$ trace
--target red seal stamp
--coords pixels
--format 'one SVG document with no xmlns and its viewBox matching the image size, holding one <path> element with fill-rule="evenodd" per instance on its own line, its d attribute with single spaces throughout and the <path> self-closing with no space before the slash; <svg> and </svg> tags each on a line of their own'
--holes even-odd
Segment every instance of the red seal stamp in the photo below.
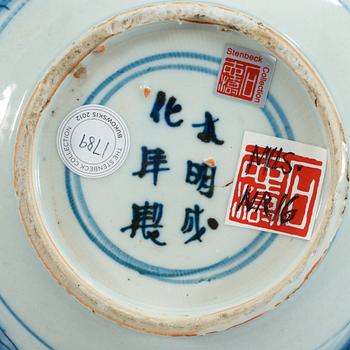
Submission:
<svg viewBox="0 0 350 350">
<path fill-rule="evenodd" d="M 326 163 L 326 151 L 322 148 L 268 136 L 247 132 L 244 136 L 239 163 L 230 198 L 226 219 L 226 224 L 241 226 L 309 239 L 311 235 L 321 189 Z"/>
<path fill-rule="evenodd" d="M 267 96 L 273 73 L 276 60 L 273 56 L 266 54 L 232 45 L 228 45 L 225 50 L 225 54 L 222 60 L 219 76 L 216 88 L 216 92 L 221 95 L 225 95 L 237 99 L 243 100 L 253 104 L 259 107 L 263 107 L 266 101 Z"/>
</svg>

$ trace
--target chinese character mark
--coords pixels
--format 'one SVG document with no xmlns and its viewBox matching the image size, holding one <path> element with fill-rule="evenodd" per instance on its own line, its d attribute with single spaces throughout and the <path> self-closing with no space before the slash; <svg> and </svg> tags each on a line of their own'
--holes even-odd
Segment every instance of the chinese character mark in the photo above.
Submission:
<svg viewBox="0 0 350 350">
<path fill-rule="evenodd" d="M 171 120 L 172 114 L 178 113 L 182 110 L 182 106 L 180 104 L 176 104 L 176 98 L 173 96 L 171 96 L 166 104 L 164 114 L 164 118 L 168 126 L 173 127 L 179 127 L 183 123 L 183 119 L 179 119 L 176 121 Z M 160 111 L 163 107 L 166 101 L 166 93 L 160 90 L 157 94 L 150 116 L 155 123 L 158 123 L 160 120 Z"/>
<path fill-rule="evenodd" d="M 257 65 L 242 61 L 231 58 L 226 58 L 222 67 L 220 76 L 217 88 L 217 92 L 223 94 L 231 96 L 250 101 L 252 101 L 255 93 L 260 72 L 260 67 Z"/>
<path fill-rule="evenodd" d="M 138 230 L 140 230 L 144 239 L 146 240 L 150 239 L 154 243 L 159 246 L 163 246 L 167 243 L 159 240 L 160 234 L 158 229 L 164 227 L 160 223 L 162 218 L 163 210 L 163 205 L 159 203 L 155 202 L 151 205 L 147 200 L 142 207 L 136 204 L 132 204 L 132 218 L 131 225 L 121 228 L 121 233 L 131 229 L 130 238 L 134 238 L 136 235 Z"/>
<path fill-rule="evenodd" d="M 153 173 L 153 183 L 156 187 L 157 184 L 159 172 L 165 171 L 169 171 L 171 169 L 166 167 L 161 167 L 162 164 L 168 163 L 166 157 L 165 152 L 160 148 L 150 149 L 145 146 L 141 146 L 142 153 L 141 168 L 138 172 L 133 172 L 132 175 L 142 178 L 148 173 Z"/>
<path fill-rule="evenodd" d="M 213 197 L 214 191 L 214 186 L 216 170 L 215 166 L 211 167 L 204 163 L 195 163 L 189 160 L 187 162 L 186 184 L 187 183 L 194 185 L 197 185 L 197 191 L 201 194 L 209 198 Z"/>
<path fill-rule="evenodd" d="M 224 142 L 223 140 L 219 140 L 216 135 L 215 127 L 215 123 L 219 121 L 219 118 L 213 119 L 213 117 L 211 113 L 207 111 L 206 113 L 205 111 L 205 119 L 204 123 L 199 123 L 192 124 L 192 127 L 196 128 L 201 127 L 203 127 L 203 131 L 198 133 L 197 136 L 201 141 L 207 143 L 212 142 L 218 145 L 222 145 Z"/>
<path fill-rule="evenodd" d="M 286 233 L 297 236 L 305 237 L 308 232 L 322 171 L 322 161 L 297 155 L 292 152 L 286 152 L 281 148 L 263 147 L 255 145 L 246 145 L 245 149 L 246 153 L 242 158 L 231 204 L 231 212 L 229 220 L 244 224 Z"/>
<path fill-rule="evenodd" d="M 205 234 L 206 230 L 205 226 L 200 227 L 200 216 L 204 211 L 204 209 L 200 209 L 199 205 L 195 205 L 193 209 L 191 208 L 186 208 L 185 211 L 185 217 L 183 225 L 181 229 L 184 235 L 185 234 L 194 231 L 194 235 L 185 241 L 185 245 L 191 242 L 196 241 L 202 242 L 202 241 L 201 237 Z"/>
</svg>

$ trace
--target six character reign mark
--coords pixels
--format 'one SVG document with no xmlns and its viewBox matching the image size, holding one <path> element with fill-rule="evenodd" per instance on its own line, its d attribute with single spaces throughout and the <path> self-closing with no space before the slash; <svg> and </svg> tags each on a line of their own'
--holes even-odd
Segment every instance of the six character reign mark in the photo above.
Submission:
<svg viewBox="0 0 350 350">
<path fill-rule="evenodd" d="M 163 246 L 168 244 L 160 239 L 160 229 L 164 226 L 160 224 L 163 213 L 163 204 L 155 202 L 152 205 L 149 201 L 145 201 L 143 205 L 132 204 L 132 219 L 130 225 L 121 228 L 121 232 L 130 231 L 130 238 L 134 238 L 139 231 L 142 238 L 150 241 L 159 246 Z M 200 194 L 208 198 L 212 198 L 214 194 L 216 169 L 216 166 L 210 166 L 202 162 L 198 163 L 188 159 L 186 166 L 185 182 L 196 187 L 196 191 Z M 167 172 L 171 170 L 168 166 L 168 160 L 166 152 L 160 148 L 150 148 L 146 146 L 141 146 L 141 162 L 140 169 L 131 174 L 142 179 L 148 174 L 152 177 L 152 182 L 154 186 L 158 185 L 160 172 Z M 176 102 L 176 98 L 172 96 L 167 100 L 166 92 L 158 91 L 152 108 L 149 116 L 154 123 L 159 123 L 163 117 L 165 122 L 169 127 L 174 128 L 180 127 L 184 123 L 184 119 L 174 116 L 182 111 L 182 106 Z M 202 236 L 206 233 L 207 227 L 200 225 L 201 215 L 204 211 L 197 203 L 191 208 L 185 208 L 184 221 L 180 231 L 184 234 L 193 233 L 184 243 L 185 244 L 192 242 L 202 242 Z M 197 138 L 204 143 L 213 143 L 219 146 L 225 142 L 216 135 L 215 123 L 219 122 L 219 118 L 214 118 L 210 112 L 206 111 L 203 123 L 196 123 L 192 124 L 192 128 L 202 128 L 202 131 L 197 134 Z M 213 230 L 217 229 L 218 223 L 215 219 L 209 218 L 207 224 Z"/>
<path fill-rule="evenodd" d="M 121 232 L 129 231 L 132 239 L 140 232 L 143 239 L 148 240 L 159 246 L 164 246 L 168 244 L 162 240 L 160 236 L 161 223 L 163 212 L 163 203 L 145 201 L 143 205 L 132 204 L 132 219 L 130 225 L 121 228 Z M 216 165 L 187 160 L 186 165 L 185 183 L 195 187 L 196 191 L 201 195 L 209 199 L 213 198 L 215 186 Z M 152 177 L 152 184 L 157 187 L 160 177 L 160 173 L 171 171 L 166 152 L 159 147 L 153 148 L 141 146 L 141 162 L 140 169 L 131 174 L 142 179 L 148 174 Z M 166 93 L 159 90 L 149 116 L 154 123 L 159 123 L 164 115 L 165 124 L 172 128 L 180 127 L 185 123 L 184 119 L 174 116 L 182 111 L 182 106 L 176 102 L 176 98 L 172 96 L 167 100 Z M 183 243 L 202 242 L 202 237 L 208 229 L 201 224 L 201 216 L 205 211 L 197 203 L 193 207 L 185 208 L 184 219 L 181 232 L 186 235 L 192 233 Z M 248 173 L 253 164 L 260 165 L 264 162 L 264 168 L 276 168 L 281 157 L 286 161 L 286 169 L 281 169 L 285 173 L 291 172 L 291 167 L 286 157 L 294 153 L 284 153 L 282 148 L 278 150 L 266 147 L 260 156 L 257 151 L 258 147 L 256 144 L 247 168 Z M 268 192 L 263 193 L 262 197 L 257 200 L 259 193 L 252 194 L 251 188 L 247 186 L 244 193 L 240 199 L 237 210 L 244 206 L 248 212 L 253 209 L 257 212 L 261 206 L 267 217 L 274 218 L 271 212 L 272 195 Z M 219 121 L 219 118 L 214 118 L 210 112 L 206 111 L 204 117 L 204 122 L 191 124 L 192 128 L 203 128 L 196 136 L 201 142 L 214 144 L 220 146 L 225 143 L 216 134 L 215 124 Z M 286 200 L 286 195 L 279 204 L 283 208 L 280 219 L 284 224 L 292 220 L 295 214 L 295 209 L 287 210 L 294 200 L 298 197 Z M 218 227 L 218 223 L 214 218 L 209 218 L 207 224 L 213 231 Z"/>
</svg>

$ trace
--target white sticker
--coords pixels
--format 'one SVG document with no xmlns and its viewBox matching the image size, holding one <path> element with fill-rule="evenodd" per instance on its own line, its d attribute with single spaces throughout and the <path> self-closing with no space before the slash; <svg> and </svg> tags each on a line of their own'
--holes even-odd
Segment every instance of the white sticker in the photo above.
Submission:
<svg viewBox="0 0 350 350">
<path fill-rule="evenodd" d="M 258 107 L 264 107 L 267 97 L 269 88 L 275 68 L 276 58 L 272 55 L 233 45 L 227 45 L 222 60 L 217 82 L 216 90 L 217 94 L 227 96 L 232 98 L 250 103 Z"/>
<path fill-rule="evenodd" d="M 66 166 L 73 172 L 84 177 L 94 178 L 103 177 L 109 175 L 121 167 L 126 159 L 130 145 L 130 139 L 128 130 L 126 125 L 122 118 L 116 112 L 105 106 L 90 104 L 75 109 L 66 116 L 59 128 L 57 136 L 57 147 L 59 155 Z"/>
<path fill-rule="evenodd" d="M 325 149 L 314 146 L 288 140 L 250 132 L 245 132 L 242 144 L 241 152 L 228 205 L 225 224 L 272 232 L 306 239 L 310 239 L 317 211 L 326 165 L 327 153 Z"/>
</svg>

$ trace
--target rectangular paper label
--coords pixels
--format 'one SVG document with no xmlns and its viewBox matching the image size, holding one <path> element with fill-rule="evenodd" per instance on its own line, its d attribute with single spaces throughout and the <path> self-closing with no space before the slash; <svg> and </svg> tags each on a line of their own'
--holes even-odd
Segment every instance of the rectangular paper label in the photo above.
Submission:
<svg viewBox="0 0 350 350">
<path fill-rule="evenodd" d="M 216 90 L 217 94 L 221 95 L 225 95 L 236 99 L 245 101 L 259 107 L 263 107 L 265 104 L 269 88 L 275 68 L 276 58 L 271 55 L 234 45 L 227 45 L 222 60 L 217 83 Z"/>
<path fill-rule="evenodd" d="M 229 201 L 225 224 L 267 231 L 306 239 L 310 239 L 314 223 L 326 165 L 327 151 L 322 148 L 288 140 L 245 131 L 243 139 L 239 161 Z"/>
</svg>

